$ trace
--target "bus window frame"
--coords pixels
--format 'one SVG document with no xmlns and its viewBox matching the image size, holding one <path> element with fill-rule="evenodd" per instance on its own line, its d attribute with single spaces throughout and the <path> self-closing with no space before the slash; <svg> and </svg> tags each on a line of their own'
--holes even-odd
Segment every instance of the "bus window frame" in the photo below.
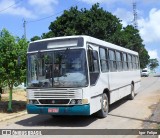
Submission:
<svg viewBox="0 0 160 138">
<path fill-rule="evenodd" d="M 123 52 L 118 50 L 116 50 L 116 57 L 117 67 L 117 71 L 122 72 L 123 70 Z M 117 53 L 120 53 L 120 56 L 121 60 L 117 60 Z M 119 65 L 120 62 L 121 64 L 121 68 L 119 68 L 120 63 Z"/>
<path fill-rule="evenodd" d="M 101 72 L 104 73 L 109 72 L 109 59 L 108 52 L 108 48 L 103 47 L 99 47 L 99 58 L 100 62 Z M 101 54 L 100 49 L 106 50 L 105 51 L 105 59 L 101 59 Z M 102 70 L 102 61 L 105 61 L 107 69 L 108 70 Z"/>
<path fill-rule="evenodd" d="M 109 63 L 109 71 L 112 72 L 117 72 L 117 67 L 116 54 L 116 50 L 111 48 L 108 48 L 108 53 Z M 114 53 L 115 60 L 111 60 L 110 57 L 110 52 L 109 51 L 113 51 Z M 115 62 L 115 68 L 112 69 L 111 66 L 111 62 L 113 62 L 113 67 L 114 65 Z M 113 71 L 113 69 L 114 69 L 114 70 Z"/>
<path fill-rule="evenodd" d="M 87 56 L 88 60 L 87 58 L 88 66 L 89 77 L 88 77 L 90 82 L 90 86 L 95 86 L 96 85 L 100 75 L 100 65 L 99 61 L 100 57 L 99 56 L 98 51 L 93 49 L 91 45 L 90 47 L 89 43 L 87 46 L 89 47 L 85 50 L 87 50 Z M 97 58 L 96 60 L 97 62 L 98 71 L 96 72 L 91 72 L 90 70 L 90 58 L 92 60 L 94 57 L 93 58 L 94 54 L 93 54 L 95 51 Z M 90 52 L 92 52 L 91 56 L 92 56 L 91 58 L 89 54 L 90 54 Z M 92 61 L 91 60 L 92 64 L 94 64 L 94 61 Z M 91 78 L 95 78 L 93 82 L 92 81 L 93 79 Z M 93 70 L 95 71 L 95 69 Z M 96 76 L 93 76 L 94 75 Z"/>
</svg>

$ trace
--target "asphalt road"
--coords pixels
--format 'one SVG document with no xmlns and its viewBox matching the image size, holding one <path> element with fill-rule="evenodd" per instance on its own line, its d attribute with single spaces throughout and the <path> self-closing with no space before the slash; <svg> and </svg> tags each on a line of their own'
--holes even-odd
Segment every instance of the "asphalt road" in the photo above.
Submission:
<svg viewBox="0 0 160 138">
<path fill-rule="evenodd" d="M 134 100 L 129 100 L 125 99 L 125 98 L 111 105 L 109 114 L 106 118 L 102 119 L 97 118 L 94 116 L 85 116 L 87 117 L 78 116 L 54 118 L 48 115 L 29 115 L 29 114 L 0 123 L 0 129 L 60 129 L 69 129 L 74 132 L 74 129 L 139 129 L 144 128 L 144 124 L 146 123 L 153 124 L 153 126 L 157 124 L 160 124 L 160 122 L 149 119 L 153 116 L 156 106 L 159 103 L 160 99 L 160 77 L 156 76 L 157 77 L 151 76 L 149 77 L 142 78 L 141 82 L 141 86 L 139 90 L 137 91 L 139 91 Z M 59 135 L 55 137 L 76 137 L 74 136 L 66 136 Z M 130 137 L 126 135 L 124 136 L 118 136 L 121 137 L 125 137 L 123 138 Z M 32 136 L 36 138 L 42 137 L 43 136 Z M 105 136 L 98 136 L 101 137 L 107 137 Z M 136 136 L 129 136 L 131 137 L 135 137 Z M 78 137 L 82 137 L 80 136 L 75 136 Z M 87 137 L 91 137 L 89 136 L 84 136 Z M 98 137 L 96 136 L 91 136 L 94 137 Z M 108 137 L 112 137 L 114 136 L 110 136 Z M 63 135 L 63 130 L 62 133 Z"/>
</svg>

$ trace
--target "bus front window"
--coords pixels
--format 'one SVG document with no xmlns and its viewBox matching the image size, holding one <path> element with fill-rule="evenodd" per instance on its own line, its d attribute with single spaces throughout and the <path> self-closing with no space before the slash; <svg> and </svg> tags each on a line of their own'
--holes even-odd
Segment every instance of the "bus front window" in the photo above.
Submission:
<svg viewBox="0 0 160 138">
<path fill-rule="evenodd" d="M 31 87 L 52 87 L 52 78 L 51 80 L 52 72 L 52 55 L 49 53 L 38 53 L 36 54 L 31 54 L 28 58 L 28 86 Z"/>
<path fill-rule="evenodd" d="M 29 55 L 28 60 L 28 87 L 79 87 L 86 86 L 88 82 L 87 76 L 87 72 L 85 50 L 81 49 L 71 49 L 67 50 L 62 50 L 50 52 L 45 52 L 38 54 L 33 54 Z"/>
</svg>

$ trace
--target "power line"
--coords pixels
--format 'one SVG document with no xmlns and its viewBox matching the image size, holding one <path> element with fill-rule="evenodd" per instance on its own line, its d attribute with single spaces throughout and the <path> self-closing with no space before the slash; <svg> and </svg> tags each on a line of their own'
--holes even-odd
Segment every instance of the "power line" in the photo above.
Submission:
<svg viewBox="0 0 160 138">
<path fill-rule="evenodd" d="M 0 11 L 1 12 L 5 11 L 14 6 L 23 1 L 24 0 L 20 0 L 11 5 L 1 10 Z"/>
<path fill-rule="evenodd" d="M 27 21 L 24 19 L 23 23 L 24 33 L 23 37 L 26 38 L 26 24 L 31 23 L 37 22 L 43 20 L 50 18 L 59 14 L 63 12 L 64 10 L 61 11 L 56 13 L 49 16 L 45 17 L 35 20 Z M 74 4 L 75 5 L 77 5 L 80 1 Z M 69 9 L 71 7 L 66 8 Z M 72 5 L 72 6 L 73 6 L 74 5 Z"/>
<path fill-rule="evenodd" d="M 27 23 L 31 23 L 36 22 L 50 18 L 59 14 L 63 12 L 64 10 L 61 11 L 46 17 L 41 18 L 36 20 L 26 21 Z M 80 1 L 76 3 L 73 5 L 77 5 Z M 69 9 L 71 7 L 66 8 Z"/>
<path fill-rule="evenodd" d="M 45 17 L 35 20 L 27 21 L 27 23 L 31 23 L 36 22 L 47 19 L 48 18 L 50 18 L 59 14 L 63 12 L 64 11 L 61 11 L 55 14 L 53 14 L 49 16 Z"/>
</svg>

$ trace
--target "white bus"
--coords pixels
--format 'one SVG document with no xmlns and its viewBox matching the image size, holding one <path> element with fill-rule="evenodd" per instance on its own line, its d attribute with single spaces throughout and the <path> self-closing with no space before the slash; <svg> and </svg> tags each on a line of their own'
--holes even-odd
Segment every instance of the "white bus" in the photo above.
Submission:
<svg viewBox="0 0 160 138">
<path fill-rule="evenodd" d="M 88 36 L 80 35 L 82 36 L 69 36 L 45 39 L 32 42 L 29 45 L 27 55 L 28 66 L 27 85 L 27 97 L 28 101 L 27 106 L 27 110 L 29 114 L 49 114 L 53 116 L 66 115 L 91 115 L 96 112 L 99 117 L 106 117 L 108 113 L 109 109 L 109 105 L 126 96 L 133 100 L 136 93 L 136 91 L 140 86 L 140 75 L 139 60 L 138 53 L 130 50 L 104 41 Z"/>
</svg>

